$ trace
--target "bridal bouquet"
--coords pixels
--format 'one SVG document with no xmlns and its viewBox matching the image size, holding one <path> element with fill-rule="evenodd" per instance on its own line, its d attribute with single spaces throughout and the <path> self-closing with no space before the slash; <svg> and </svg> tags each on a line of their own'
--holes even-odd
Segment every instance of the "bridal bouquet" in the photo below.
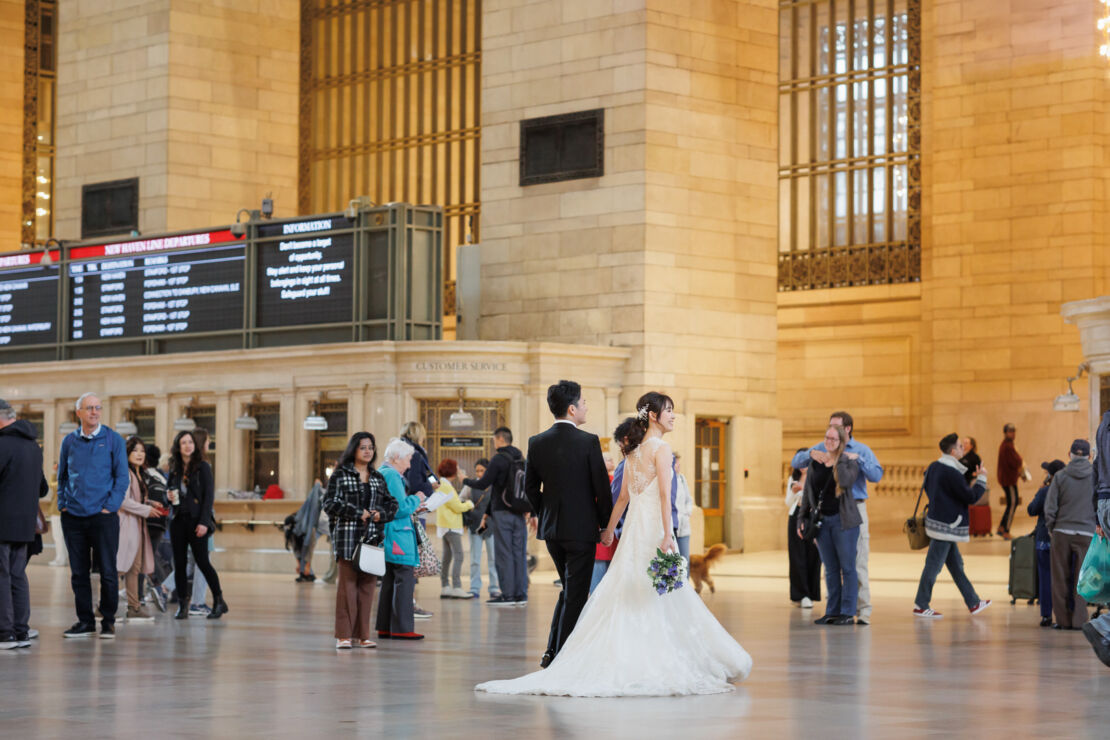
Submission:
<svg viewBox="0 0 1110 740">
<path fill-rule="evenodd" d="M 657 555 L 652 560 L 647 571 L 651 578 L 653 587 L 660 596 L 681 588 L 687 575 L 687 567 L 686 560 L 678 552 L 666 553 L 657 548 Z"/>
</svg>

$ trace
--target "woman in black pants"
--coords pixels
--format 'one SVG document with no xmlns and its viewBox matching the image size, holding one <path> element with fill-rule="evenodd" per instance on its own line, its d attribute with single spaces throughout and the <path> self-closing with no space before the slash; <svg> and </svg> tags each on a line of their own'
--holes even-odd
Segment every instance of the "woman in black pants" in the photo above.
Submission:
<svg viewBox="0 0 1110 740">
<path fill-rule="evenodd" d="M 785 501 L 788 508 L 788 533 L 789 583 L 790 599 L 797 606 L 808 609 L 821 600 L 821 563 L 819 553 L 814 542 L 805 540 L 797 535 L 798 515 L 805 482 L 805 471 L 794 468 L 790 477 L 787 481 Z M 799 452 L 807 450 L 802 447 Z"/>
<path fill-rule="evenodd" d="M 218 576 L 209 559 L 208 542 L 213 526 L 214 481 L 210 465 L 205 461 L 192 433 L 187 431 L 177 433 L 172 446 L 168 492 L 173 508 L 170 532 L 175 568 L 175 579 L 179 602 L 176 619 L 186 619 L 189 615 L 189 591 L 187 577 L 187 548 L 191 548 L 197 568 L 202 572 L 213 594 L 213 607 L 207 619 L 218 619 L 229 610 L 223 597 Z"/>
</svg>

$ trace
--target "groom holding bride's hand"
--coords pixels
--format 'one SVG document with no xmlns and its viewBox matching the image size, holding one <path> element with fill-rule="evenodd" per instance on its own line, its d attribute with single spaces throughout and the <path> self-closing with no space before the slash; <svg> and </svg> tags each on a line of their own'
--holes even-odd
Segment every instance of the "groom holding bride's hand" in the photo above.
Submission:
<svg viewBox="0 0 1110 740">
<path fill-rule="evenodd" d="M 562 380 L 548 388 L 547 401 L 555 420 L 551 428 L 530 438 L 528 445 L 525 491 L 538 520 L 537 538 L 545 541 L 563 584 L 554 613 L 547 648 L 541 659 L 541 667 L 547 667 L 571 634 L 588 597 L 596 547 L 600 537 L 603 544 L 610 545 L 613 539 L 612 532 L 600 533 L 612 513 L 612 500 L 599 437 L 577 428 L 586 422 L 587 406 L 581 395 L 581 385 L 572 381 Z"/>
</svg>

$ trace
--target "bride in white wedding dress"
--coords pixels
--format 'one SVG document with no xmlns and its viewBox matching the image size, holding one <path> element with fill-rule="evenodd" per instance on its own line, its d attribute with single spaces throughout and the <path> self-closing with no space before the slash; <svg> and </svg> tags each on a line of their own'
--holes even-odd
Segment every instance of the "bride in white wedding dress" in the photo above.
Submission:
<svg viewBox="0 0 1110 740">
<path fill-rule="evenodd" d="M 628 511 L 620 541 L 608 571 L 587 602 L 570 637 L 548 668 L 516 679 L 491 681 L 477 685 L 476 690 L 500 694 L 538 694 L 583 697 L 660 696 L 721 693 L 732 690 L 731 680 L 747 678 L 753 664 L 749 655 L 722 627 L 689 584 L 662 596 L 656 593 L 647 570 L 658 549 L 676 551 L 671 528 L 670 491 L 672 452 L 661 436 L 674 428 L 673 402 L 667 396 L 653 392 L 644 395 L 637 404 L 638 421 L 628 445 L 621 492 L 604 535 L 611 535 L 626 506 Z"/>
</svg>

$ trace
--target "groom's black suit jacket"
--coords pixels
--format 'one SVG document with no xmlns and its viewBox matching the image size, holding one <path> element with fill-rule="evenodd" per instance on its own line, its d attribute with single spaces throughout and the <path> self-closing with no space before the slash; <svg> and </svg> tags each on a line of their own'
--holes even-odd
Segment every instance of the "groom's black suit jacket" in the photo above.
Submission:
<svg viewBox="0 0 1110 740">
<path fill-rule="evenodd" d="M 539 520 L 538 539 L 557 540 L 599 542 L 599 529 L 607 526 L 612 510 L 612 498 L 599 438 L 568 423 L 555 423 L 551 428 L 530 438 L 528 444 L 525 492 Z"/>
</svg>

